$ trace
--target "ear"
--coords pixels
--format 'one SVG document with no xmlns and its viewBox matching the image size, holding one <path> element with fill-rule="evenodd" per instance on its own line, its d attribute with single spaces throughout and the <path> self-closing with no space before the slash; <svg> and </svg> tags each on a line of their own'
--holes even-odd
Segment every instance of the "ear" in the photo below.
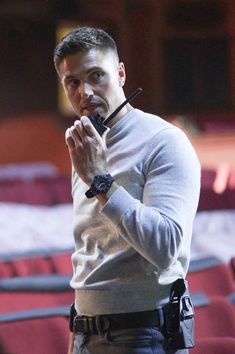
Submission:
<svg viewBox="0 0 235 354">
<path fill-rule="evenodd" d="M 120 62 L 119 65 L 118 69 L 119 83 L 120 87 L 123 87 L 125 83 L 126 79 L 125 67 L 123 62 Z"/>
</svg>

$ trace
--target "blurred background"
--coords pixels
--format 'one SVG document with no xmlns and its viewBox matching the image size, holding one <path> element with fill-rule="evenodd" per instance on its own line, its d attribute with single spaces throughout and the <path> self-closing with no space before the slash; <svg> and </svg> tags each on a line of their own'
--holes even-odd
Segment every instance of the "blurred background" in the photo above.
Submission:
<svg viewBox="0 0 235 354">
<path fill-rule="evenodd" d="M 96 0 L 46 0 L 42 1 L 30 0 L 0 0 L 0 37 L 1 45 L 0 70 L 0 163 L 32 162 L 46 160 L 55 164 L 61 172 L 68 175 L 70 169 L 63 141 L 64 128 L 74 120 L 73 114 L 66 103 L 59 86 L 53 64 L 53 51 L 58 39 L 76 25 L 89 25 L 100 26 L 110 32 L 117 41 L 121 59 L 125 62 L 127 73 L 126 93 L 129 94 L 139 86 L 143 88 L 143 93 L 134 104 L 138 107 L 173 121 L 189 131 L 195 136 L 193 140 L 203 166 L 214 168 L 222 162 L 234 167 L 234 156 L 229 147 L 234 148 L 234 141 L 232 133 L 235 129 L 235 113 L 234 109 L 235 95 L 235 3 L 231 0 L 144 0 Z M 216 142 L 214 148 L 211 134 L 208 143 L 207 135 L 212 133 Z"/>
<path fill-rule="evenodd" d="M 98 26 L 111 33 L 118 45 L 121 60 L 125 63 L 127 75 L 125 90 L 127 96 L 138 87 L 142 87 L 143 93 L 133 102 L 133 106 L 160 116 L 178 126 L 185 131 L 195 148 L 202 166 L 202 190 L 194 225 L 189 278 L 194 292 L 202 292 L 209 296 L 206 300 L 207 306 L 214 296 L 220 295 L 218 309 L 225 298 L 231 302 L 234 289 L 235 259 L 235 36 L 235 0 L 0 0 L 0 245 L 0 325 L 4 324 L 3 334 L 7 350 L 28 353 L 29 337 L 21 349 L 24 330 L 17 327 L 19 340 L 15 346 L 7 341 L 12 322 L 1 314 L 14 311 L 38 309 L 42 296 L 40 290 L 44 289 L 45 301 L 40 307 L 67 305 L 74 298 L 68 283 L 72 272 L 70 257 L 73 250 L 72 221 L 72 202 L 70 190 L 70 177 L 71 167 L 64 141 L 64 130 L 76 119 L 64 96 L 57 78 L 53 63 L 53 50 L 59 39 L 75 26 Z M 214 328 L 206 319 L 214 316 L 210 316 L 203 312 L 196 334 L 198 338 L 207 336 L 217 337 L 223 334 L 234 338 L 235 328 L 234 312 L 228 330 L 221 319 L 227 316 L 224 311 L 217 322 L 222 326 Z M 46 353 L 62 353 L 48 337 Z M 65 346 L 66 338 L 61 334 L 61 348 Z M 57 333 L 64 333 L 64 321 L 61 325 Z M 200 353 L 215 354 L 202 347 Z M 45 294 L 45 288 L 51 293 L 48 299 Z M 56 278 L 43 279 L 42 274 Z M 21 305 L 13 295 L 22 298 Z M 219 353 L 226 353 L 224 346 Z"/>
<path fill-rule="evenodd" d="M 0 163 L 49 160 L 53 162 L 62 173 L 69 174 L 70 168 L 62 137 L 64 127 L 74 119 L 61 94 L 53 64 L 53 50 L 59 37 L 75 26 L 82 25 L 100 26 L 110 32 L 117 41 L 121 59 L 125 62 L 127 73 L 126 93 L 130 94 L 136 87 L 143 87 L 143 92 L 133 104 L 142 109 L 176 122 L 197 136 L 195 143 L 202 164 L 214 169 L 222 161 L 234 166 L 234 159 L 229 147 L 234 142 L 231 134 L 235 129 L 235 40 L 235 3 L 231 0 L 111 0 L 42 0 L 0 0 L 0 41 L 1 45 L 0 66 Z M 205 144 L 209 133 L 216 135 L 215 150 Z M 224 139 L 224 133 L 229 133 L 228 140 Z"/>
</svg>

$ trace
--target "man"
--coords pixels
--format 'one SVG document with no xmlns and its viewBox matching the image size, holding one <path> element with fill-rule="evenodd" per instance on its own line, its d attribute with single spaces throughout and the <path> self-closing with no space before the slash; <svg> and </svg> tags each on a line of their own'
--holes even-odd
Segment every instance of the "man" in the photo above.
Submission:
<svg viewBox="0 0 235 354">
<path fill-rule="evenodd" d="M 72 127 L 67 129 L 65 138 L 73 168 L 72 179 L 72 190 L 74 205 L 74 224 L 75 250 L 72 259 L 74 273 L 70 284 L 75 290 L 75 307 L 78 314 L 74 319 L 75 342 L 74 353 L 109 354 L 187 353 L 187 350 L 169 349 L 166 331 L 164 309 L 168 302 L 172 284 L 179 278 L 184 278 L 188 269 L 192 226 L 198 202 L 200 173 L 199 163 L 190 143 L 182 131 L 158 117 L 133 108 L 129 103 L 114 117 L 105 133 L 101 137 L 92 124 L 88 116 L 100 114 L 106 119 L 125 99 L 123 88 L 126 78 L 124 65 L 119 59 L 115 42 L 108 34 L 100 29 L 82 27 L 74 30 L 62 39 L 56 48 L 54 54 L 55 66 L 66 94 L 78 118 Z"/>
</svg>

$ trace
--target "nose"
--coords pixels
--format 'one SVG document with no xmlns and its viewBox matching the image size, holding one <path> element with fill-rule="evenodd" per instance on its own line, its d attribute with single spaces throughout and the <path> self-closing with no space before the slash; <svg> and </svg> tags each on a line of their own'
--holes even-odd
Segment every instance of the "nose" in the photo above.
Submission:
<svg viewBox="0 0 235 354">
<path fill-rule="evenodd" d="M 90 98 L 88 97 L 93 96 L 93 89 L 91 85 L 85 82 L 81 82 L 79 89 L 79 91 L 81 98 Z"/>
</svg>

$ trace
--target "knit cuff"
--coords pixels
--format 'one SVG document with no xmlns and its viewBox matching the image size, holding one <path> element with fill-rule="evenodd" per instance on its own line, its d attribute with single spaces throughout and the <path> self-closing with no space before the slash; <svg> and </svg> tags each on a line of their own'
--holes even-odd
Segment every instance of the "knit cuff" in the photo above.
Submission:
<svg viewBox="0 0 235 354">
<path fill-rule="evenodd" d="M 115 192 L 113 192 L 107 202 L 101 210 L 101 213 L 110 219 L 110 220 L 116 224 L 119 224 L 123 215 L 129 210 L 136 206 L 137 200 L 132 197 L 124 188 L 120 186 Z"/>
</svg>

